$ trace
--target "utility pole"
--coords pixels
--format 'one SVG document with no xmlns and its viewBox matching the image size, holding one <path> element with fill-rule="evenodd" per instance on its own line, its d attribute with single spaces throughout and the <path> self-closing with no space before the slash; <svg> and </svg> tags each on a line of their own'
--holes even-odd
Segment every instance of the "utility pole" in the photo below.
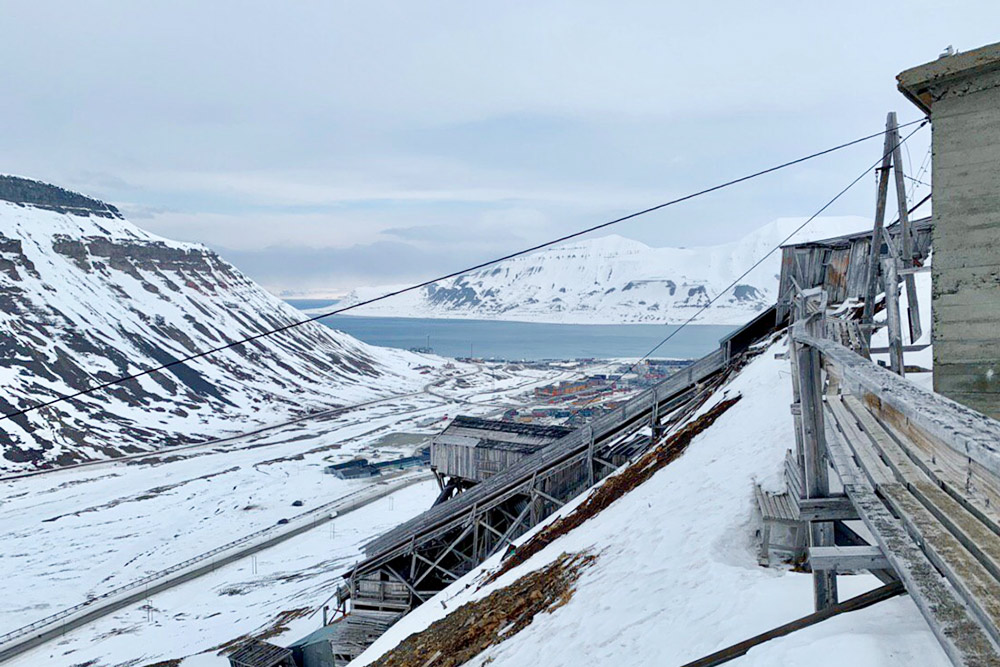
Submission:
<svg viewBox="0 0 1000 667">
<path fill-rule="evenodd" d="M 898 268 L 908 269 L 913 267 L 914 261 L 913 237 L 909 219 L 901 152 L 901 141 L 895 112 L 890 113 L 893 133 L 893 168 L 895 181 L 898 212 L 901 228 L 900 233 L 901 241 L 899 245 L 900 253 Z M 911 344 L 915 343 L 922 335 L 920 320 L 919 308 L 914 275 L 910 273 L 905 273 L 903 278 L 907 296 L 908 310 L 907 314 Z"/>
<path fill-rule="evenodd" d="M 862 320 L 863 334 L 870 347 L 873 324 L 874 306 L 878 286 L 879 260 L 881 252 L 883 230 L 889 179 L 889 172 L 893 150 L 893 127 L 895 123 L 895 114 L 890 112 L 887 117 L 882 161 L 879 170 L 875 220 L 869 253 L 866 297 L 864 302 Z"/>
</svg>

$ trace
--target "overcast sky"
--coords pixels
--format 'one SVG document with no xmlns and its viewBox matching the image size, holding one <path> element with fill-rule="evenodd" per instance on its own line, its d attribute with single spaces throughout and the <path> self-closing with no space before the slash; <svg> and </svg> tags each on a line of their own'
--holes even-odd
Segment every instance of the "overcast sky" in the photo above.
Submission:
<svg viewBox="0 0 1000 667">
<path fill-rule="evenodd" d="M 896 109 L 904 123 L 920 115 L 896 90 L 894 76 L 903 69 L 934 59 L 949 43 L 964 51 L 1000 40 L 1000 2 L 642 2 L 470 2 L 184 2 L 0 1 L 0 171 L 46 180 L 116 203 L 136 223 L 158 235 L 210 245 L 273 290 L 338 292 L 360 284 L 396 283 L 427 278 L 883 128 L 886 111 Z M 706 245 L 734 239 L 778 217 L 809 215 L 880 156 L 880 143 L 868 144 L 619 226 L 616 232 L 654 245 Z M 828 213 L 872 215 L 874 179 L 868 179 Z M 926 157 L 929 135 L 926 129 L 907 148 L 914 172 Z"/>
</svg>

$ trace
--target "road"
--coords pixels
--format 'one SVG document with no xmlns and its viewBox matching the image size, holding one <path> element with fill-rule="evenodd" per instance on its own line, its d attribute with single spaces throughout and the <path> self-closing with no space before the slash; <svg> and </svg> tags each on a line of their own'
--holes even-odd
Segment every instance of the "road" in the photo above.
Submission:
<svg viewBox="0 0 1000 667">
<path fill-rule="evenodd" d="M 73 607 L 53 614 L 46 618 L 0 636 L 0 662 L 13 657 L 104 616 L 185 582 L 190 581 L 213 571 L 217 568 L 273 546 L 321 525 L 337 517 L 365 506 L 410 485 L 431 479 L 431 472 L 424 471 L 419 473 L 406 475 L 391 481 L 381 481 L 359 491 L 306 512 L 290 520 L 286 527 L 273 526 L 235 541 L 232 548 L 211 552 L 130 583 Z"/>
<path fill-rule="evenodd" d="M 280 429 L 291 425 L 307 421 L 325 419 L 390 402 L 422 395 L 426 395 L 457 402 L 463 402 L 459 399 L 435 393 L 431 389 L 452 380 L 473 376 L 482 372 L 483 366 L 477 363 L 477 369 L 464 374 L 444 377 L 427 383 L 418 391 L 393 395 L 359 403 L 307 414 L 236 435 L 204 442 L 177 446 L 159 450 L 153 450 L 107 459 L 83 462 L 59 467 L 0 476 L 0 482 L 38 476 L 71 470 L 112 464 L 182 451 L 196 450 L 202 448 L 212 448 Z"/>
<path fill-rule="evenodd" d="M 421 389 L 301 416 L 233 437 L 1 478 L 6 484 L 6 530 L 14 540 L 1 551 L 23 575 L 16 589 L 42 584 L 53 566 L 59 565 L 63 583 L 57 595 L 33 596 L 10 604 L 10 609 L 61 609 L 29 627 L 0 636 L 11 639 L 0 646 L 0 661 L 42 644 L 74 628 L 84 626 L 151 595 L 195 579 L 216 568 L 309 531 L 318 524 L 293 521 L 276 532 L 274 523 L 298 497 L 311 506 L 329 492 L 329 476 L 320 474 L 332 451 L 344 447 L 341 454 L 369 456 L 381 431 L 421 429 L 421 413 L 437 419 L 457 405 L 467 405 L 472 412 L 514 406 L 513 396 L 532 387 L 579 374 L 579 368 L 521 375 L 517 370 L 493 383 L 483 377 L 492 367 L 478 363 L 473 371 L 430 379 Z M 309 514 L 327 522 L 332 511 L 346 512 L 328 504 L 315 507 Z M 225 542 L 204 562 L 195 549 Z M 239 533 L 264 524 L 266 535 Z M 18 614 L 10 617 L 10 626 L 32 619 Z M 265 481 L 272 476 L 296 482 L 290 485 Z M 126 461 L 141 462 L 140 467 L 113 467 Z M 154 521 L 156 538 L 144 539 Z M 278 454 L 257 455 L 283 444 Z M 74 601 L 96 595 L 95 599 L 74 606 Z M 230 489 L 239 489 L 240 501 L 231 498 Z M 108 551 L 99 545 L 114 542 L 116 549 Z M 461 380 L 481 376 L 468 385 Z"/>
</svg>

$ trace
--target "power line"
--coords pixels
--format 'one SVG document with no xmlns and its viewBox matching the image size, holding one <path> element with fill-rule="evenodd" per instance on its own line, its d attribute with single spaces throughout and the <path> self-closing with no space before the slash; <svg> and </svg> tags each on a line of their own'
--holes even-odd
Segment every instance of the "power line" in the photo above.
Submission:
<svg viewBox="0 0 1000 667">
<path fill-rule="evenodd" d="M 638 365 L 648 358 L 727 293 L 775 252 L 826 210 L 864 178 L 870 171 L 881 163 L 885 156 L 881 156 L 878 160 L 865 170 L 793 231 L 758 260 L 701 308 L 658 343 L 644 355 L 616 377 L 611 383 L 619 382 L 624 375 L 632 372 Z M 929 119 L 923 119 L 920 124 L 897 144 L 901 146 L 927 123 Z M 576 410 L 570 418 L 595 400 L 593 399 Z M 915 210 L 931 196 L 929 195 L 912 208 Z M 895 146 L 887 154 L 891 154 Z"/>
<path fill-rule="evenodd" d="M 317 315 L 200 352 L 188 355 L 167 363 L 132 374 L 94 385 L 70 394 L 59 394 L 55 398 L 0 416 L 0 421 L 14 418 L 61 402 L 66 401 L 204 357 L 303 325 L 412 291 L 552 246 L 707 194 L 733 186 L 867 141 L 884 135 L 886 130 L 865 136 L 719 184 L 671 200 L 621 217 L 484 262 L 341 308 Z M 925 123 L 927 119 L 919 119 L 899 126 L 900 128 Z"/>
<path fill-rule="evenodd" d="M 904 174 L 904 178 L 909 180 L 915 184 L 923 185 L 927 187 L 931 187 L 931 185 L 917 178 Z"/>
</svg>

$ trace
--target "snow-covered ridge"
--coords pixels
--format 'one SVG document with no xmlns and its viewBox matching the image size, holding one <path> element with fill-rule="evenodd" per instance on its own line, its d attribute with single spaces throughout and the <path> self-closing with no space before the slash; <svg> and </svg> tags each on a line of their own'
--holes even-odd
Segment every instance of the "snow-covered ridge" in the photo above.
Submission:
<svg viewBox="0 0 1000 667">
<path fill-rule="evenodd" d="M 170 241 L 140 230 L 103 203 L 66 206 L 68 192 L 55 188 L 55 198 L 38 205 L 0 200 L 0 384 L 0 412 L 6 414 L 55 397 L 300 320 L 302 314 L 271 295 L 211 251 L 199 245 Z M 0 422 L 0 469 L 18 470 L 153 449 L 240 432 L 290 416 L 419 386 L 421 376 L 408 368 L 416 358 L 406 353 L 374 348 L 319 324 L 311 323 L 86 396 Z"/>
<path fill-rule="evenodd" d="M 484 319 L 587 324 L 646 323 L 683 323 L 793 232 L 805 220 L 786 218 L 774 221 L 736 241 L 710 246 L 690 248 L 656 248 L 616 235 L 572 242 L 520 257 L 352 311 L 354 315 Z M 704 324 L 741 324 L 775 302 L 781 255 L 775 251 L 695 321 Z M 819 218 L 793 236 L 789 243 L 831 237 L 862 230 L 871 224 L 862 218 Z M 356 289 L 343 302 L 345 306 L 399 289 L 383 286 Z"/>
</svg>

